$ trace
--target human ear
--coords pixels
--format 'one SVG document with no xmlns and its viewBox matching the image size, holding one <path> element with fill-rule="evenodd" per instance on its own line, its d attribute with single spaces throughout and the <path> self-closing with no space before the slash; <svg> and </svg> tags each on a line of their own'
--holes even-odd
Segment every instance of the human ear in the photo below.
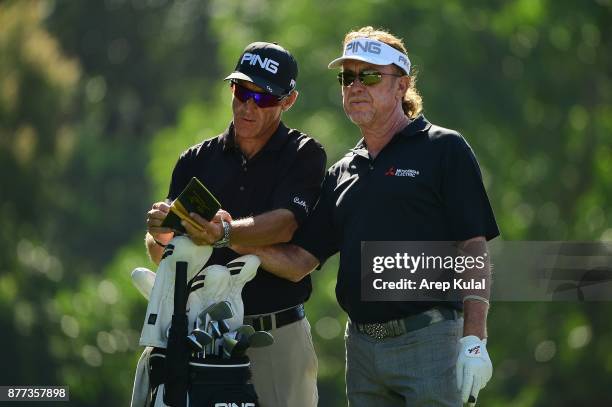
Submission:
<svg viewBox="0 0 612 407">
<path fill-rule="evenodd" d="M 283 112 L 284 112 L 290 109 L 296 101 L 299 94 L 300 93 L 294 90 L 290 94 L 290 95 L 285 98 L 281 103 L 282 108 Z"/>
<path fill-rule="evenodd" d="M 399 96 L 400 100 L 403 100 L 404 96 L 410 87 L 411 82 L 412 78 L 411 77 L 406 75 L 406 76 L 399 77 L 397 83 L 397 95 Z"/>
</svg>

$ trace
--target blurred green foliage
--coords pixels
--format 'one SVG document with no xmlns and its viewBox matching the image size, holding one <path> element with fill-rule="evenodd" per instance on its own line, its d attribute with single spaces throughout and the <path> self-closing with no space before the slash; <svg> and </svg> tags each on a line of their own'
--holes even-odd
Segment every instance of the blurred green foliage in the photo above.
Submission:
<svg viewBox="0 0 612 407">
<path fill-rule="evenodd" d="M 136 266 L 151 266 L 142 246 L 145 213 L 151 202 L 165 197 L 172 168 L 180 152 L 192 144 L 221 133 L 231 118 L 229 89 L 221 78 L 232 70 L 243 46 L 255 40 L 277 41 L 294 53 L 300 65 L 298 103 L 283 118 L 289 126 L 305 130 L 324 144 L 331 164 L 359 139 L 359 131 L 345 117 L 335 76 L 325 65 L 340 52 L 342 39 L 347 30 L 365 25 L 382 26 L 403 37 L 418 73 L 418 87 L 425 100 L 425 115 L 435 123 L 460 130 L 477 153 L 504 239 L 519 240 L 612 240 L 612 1 L 522 0 L 489 2 L 364 0 L 353 3 L 337 1 L 192 0 L 10 1 L 0 2 L 0 198 L 0 343 L 7 353 L 0 374 L 0 384 L 69 384 L 73 404 L 95 406 L 128 404 L 146 303 L 129 282 L 129 272 Z M 495 303 L 489 318 L 489 345 L 496 372 L 479 400 L 483 406 L 519 406 L 612 405 L 609 385 L 612 375 L 610 304 Z M 344 350 L 342 339 L 346 318 L 335 302 L 334 288 L 337 258 L 313 275 L 315 289 L 307 308 L 320 361 L 321 406 L 344 406 Z"/>
</svg>

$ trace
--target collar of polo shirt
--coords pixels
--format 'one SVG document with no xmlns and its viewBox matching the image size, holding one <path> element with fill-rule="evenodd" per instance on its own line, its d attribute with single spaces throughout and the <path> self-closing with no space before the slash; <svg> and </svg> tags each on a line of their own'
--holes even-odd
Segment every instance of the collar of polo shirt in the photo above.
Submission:
<svg viewBox="0 0 612 407">
<path fill-rule="evenodd" d="M 407 76 L 410 72 L 411 63 L 407 55 L 403 53 L 383 42 L 370 38 L 358 38 L 349 42 L 345 45 L 343 55 L 329 63 L 328 68 L 333 68 L 340 67 L 343 61 L 348 60 L 356 60 L 379 65 L 388 65 L 393 64 L 401 68 Z"/>
</svg>

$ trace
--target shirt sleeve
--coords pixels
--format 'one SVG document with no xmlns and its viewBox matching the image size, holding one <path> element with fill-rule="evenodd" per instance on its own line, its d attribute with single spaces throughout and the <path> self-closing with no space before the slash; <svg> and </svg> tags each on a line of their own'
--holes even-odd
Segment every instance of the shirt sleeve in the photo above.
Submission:
<svg viewBox="0 0 612 407">
<path fill-rule="evenodd" d="M 175 166 L 173 170 L 171 181 L 167 198 L 168 200 L 172 201 L 178 197 L 178 196 L 183 190 L 187 185 L 190 179 L 189 163 L 188 154 L 188 150 L 180 155 Z"/>
<path fill-rule="evenodd" d="M 295 233 L 292 243 L 301 247 L 310 253 L 318 259 L 320 266 L 324 264 L 327 259 L 339 251 L 339 235 L 335 226 L 334 217 L 335 200 L 333 194 L 333 187 L 332 176 L 328 173 L 323 183 L 321 195 L 312 213 Z"/>
<path fill-rule="evenodd" d="M 325 152 L 322 146 L 313 139 L 308 139 L 298 148 L 296 156 L 287 173 L 283 175 L 282 180 L 275 189 L 273 197 L 273 209 L 284 208 L 290 210 L 295 216 L 298 225 L 302 224 L 312 210 L 319 197 L 321 185 L 325 174 L 326 156 Z"/>
<path fill-rule="evenodd" d="M 482 179 L 481 171 L 473 151 L 467 142 L 458 134 L 449 138 L 449 147 L 447 151 L 446 164 L 442 181 L 442 193 L 445 210 L 455 240 L 460 241 L 468 240 L 477 236 L 483 236 L 488 240 L 492 239 L 499 235 L 499 230 Z"/>
</svg>

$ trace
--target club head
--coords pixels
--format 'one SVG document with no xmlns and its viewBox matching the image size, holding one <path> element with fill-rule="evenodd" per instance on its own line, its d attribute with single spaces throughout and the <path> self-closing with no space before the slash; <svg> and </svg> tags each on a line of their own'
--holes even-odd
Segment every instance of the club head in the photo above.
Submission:
<svg viewBox="0 0 612 407">
<path fill-rule="evenodd" d="M 274 343 L 274 338 L 269 332 L 265 331 L 257 331 L 248 337 L 248 339 L 250 346 L 256 348 L 269 346 Z"/>
<path fill-rule="evenodd" d="M 213 320 L 219 321 L 228 319 L 233 317 L 233 311 L 231 305 L 228 301 L 222 301 L 217 303 L 215 308 L 210 311 L 209 310 L 209 314 Z"/>
<path fill-rule="evenodd" d="M 237 335 L 237 339 L 238 339 L 237 343 L 233 348 L 231 354 L 232 357 L 243 357 L 246 351 L 250 346 L 250 343 L 248 337 L 244 335 Z"/>
<path fill-rule="evenodd" d="M 206 314 L 208 314 L 211 320 L 219 321 L 231 318 L 233 314 L 230 303 L 226 301 L 222 301 L 217 303 L 213 304 L 204 310 L 199 314 L 198 319 L 203 320 L 205 319 Z"/>
<path fill-rule="evenodd" d="M 213 340 L 212 336 L 208 333 L 199 329 L 194 329 L 191 333 L 187 338 L 189 344 L 193 351 L 198 353 L 203 351 L 206 345 L 210 344 Z"/>
<path fill-rule="evenodd" d="M 250 337 L 254 332 L 255 334 L 255 329 L 250 325 L 242 325 L 236 329 L 236 332 L 240 334 L 243 336 Z"/>
<path fill-rule="evenodd" d="M 224 336 L 223 341 L 223 357 L 226 358 L 231 358 L 234 349 L 239 342 L 235 339 L 230 337 L 231 336 Z"/>
</svg>

